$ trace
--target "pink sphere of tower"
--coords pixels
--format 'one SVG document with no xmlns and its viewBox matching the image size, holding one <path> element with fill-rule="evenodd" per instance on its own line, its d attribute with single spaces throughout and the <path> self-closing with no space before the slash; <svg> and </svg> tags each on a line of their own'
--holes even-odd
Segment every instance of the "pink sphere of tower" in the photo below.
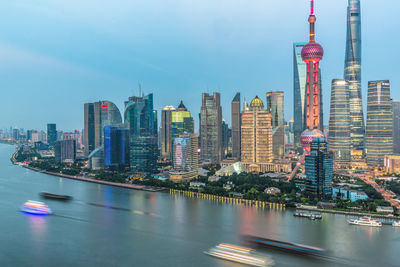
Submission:
<svg viewBox="0 0 400 267">
<path fill-rule="evenodd" d="M 301 134 L 300 141 L 300 142 L 304 150 L 308 152 L 310 151 L 310 145 L 314 138 L 323 138 L 325 137 L 322 131 L 315 129 L 313 130 L 307 129 Z"/>
<path fill-rule="evenodd" d="M 315 42 L 310 42 L 303 47 L 301 52 L 301 56 L 304 62 L 315 61 L 313 62 L 318 62 L 323 59 L 324 51 L 321 45 Z"/>
</svg>

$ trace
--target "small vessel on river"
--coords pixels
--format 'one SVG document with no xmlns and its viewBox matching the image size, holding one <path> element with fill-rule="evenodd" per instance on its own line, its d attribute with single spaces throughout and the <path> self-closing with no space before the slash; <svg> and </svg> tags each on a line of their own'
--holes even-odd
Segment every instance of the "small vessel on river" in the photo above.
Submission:
<svg viewBox="0 0 400 267">
<path fill-rule="evenodd" d="M 30 201 L 25 202 L 21 208 L 20 210 L 23 212 L 36 215 L 48 215 L 52 214 L 52 211 L 45 203 L 36 201 L 28 200 Z"/>
<path fill-rule="evenodd" d="M 246 264 L 252 266 L 270 266 L 274 265 L 274 261 L 270 258 L 266 256 L 257 254 L 253 249 L 248 248 L 229 244 L 222 243 L 208 251 L 204 252 L 205 254 L 222 259 L 227 260 L 234 262 Z"/>
<path fill-rule="evenodd" d="M 394 221 L 392 225 L 394 227 L 400 227 L 400 221 Z"/>
<path fill-rule="evenodd" d="M 40 195 L 41 197 L 49 199 L 61 200 L 62 201 L 67 201 L 72 199 L 72 197 L 67 195 L 61 195 L 45 192 L 41 192 Z"/>
<path fill-rule="evenodd" d="M 318 213 L 312 213 L 308 212 L 296 211 L 293 215 L 297 217 L 303 217 L 308 218 L 312 220 L 318 219 L 319 220 L 323 219 L 322 218 L 322 214 Z"/>
<path fill-rule="evenodd" d="M 371 218 L 372 217 L 363 217 L 359 219 L 354 219 L 348 220 L 348 223 L 352 225 L 368 226 L 373 227 L 381 227 L 382 225 L 382 223 L 381 222 Z"/>
</svg>

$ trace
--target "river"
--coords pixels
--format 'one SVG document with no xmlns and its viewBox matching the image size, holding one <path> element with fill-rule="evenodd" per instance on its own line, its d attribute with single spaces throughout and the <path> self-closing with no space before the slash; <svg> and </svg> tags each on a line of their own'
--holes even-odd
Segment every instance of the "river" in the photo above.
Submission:
<svg viewBox="0 0 400 267">
<path fill-rule="evenodd" d="M 347 225 L 344 215 L 323 214 L 323 221 L 313 221 L 293 216 L 293 210 L 283 211 L 213 202 L 213 200 L 193 199 L 167 193 L 158 193 L 139 191 L 67 179 L 35 172 L 12 164 L 9 159 L 14 150 L 13 146 L 0 144 L 0 228 L 0 266 L 242 266 L 207 256 L 202 252 L 222 242 L 241 245 L 240 234 L 252 234 L 292 242 L 321 247 L 329 251 L 331 257 L 327 260 L 312 259 L 269 250 L 261 251 L 272 256 L 277 266 L 400 266 L 400 229 L 385 225 L 381 228 L 372 228 Z M 74 196 L 71 202 L 45 201 L 55 214 L 45 217 L 32 216 L 19 212 L 20 206 L 27 200 L 40 200 L 38 193 L 43 191 Z"/>
</svg>

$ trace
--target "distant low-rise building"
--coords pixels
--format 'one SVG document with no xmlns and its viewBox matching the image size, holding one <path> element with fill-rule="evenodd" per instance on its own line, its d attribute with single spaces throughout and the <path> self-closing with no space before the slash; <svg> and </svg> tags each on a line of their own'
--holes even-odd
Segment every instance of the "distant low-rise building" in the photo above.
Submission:
<svg viewBox="0 0 400 267">
<path fill-rule="evenodd" d="M 268 187 L 270 188 L 266 188 L 264 191 L 264 193 L 271 195 L 280 194 L 281 192 L 281 190 L 275 187 Z"/>
<path fill-rule="evenodd" d="M 385 156 L 384 163 L 385 168 L 386 172 L 391 173 L 400 173 L 400 155 L 387 155 L 389 156 Z"/>
<path fill-rule="evenodd" d="M 358 200 L 364 200 L 368 199 L 368 195 L 365 192 L 357 190 L 352 190 L 347 187 L 334 187 L 332 190 L 332 197 L 335 198 L 347 199 L 351 201 L 352 202 L 354 202 Z"/>
<path fill-rule="evenodd" d="M 394 211 L 393 207 L 385 206 L 378 206 L 376 209 L 377 212 L 380 213 L 393 214 L 394 212 Z"/>
</svg>

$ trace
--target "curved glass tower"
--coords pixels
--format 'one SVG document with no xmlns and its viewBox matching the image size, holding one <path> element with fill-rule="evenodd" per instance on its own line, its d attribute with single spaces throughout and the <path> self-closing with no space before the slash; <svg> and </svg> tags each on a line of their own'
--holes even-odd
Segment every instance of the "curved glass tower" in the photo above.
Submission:
<svg viewBox="0 0 400 267">
<path fill-rule="evenodd" d="M 362 102 L 361 87 L 361 27 L 360 4 L 360 0 L 349 0 L 347 19 L 347 38 L 346 45 L 345 64 L 344 79 L 348 82 L 350 107 L 350 128 L 351 150 L 352 158 L 362 158 L 364 150 L 365 128 Z"/>
</svg>

